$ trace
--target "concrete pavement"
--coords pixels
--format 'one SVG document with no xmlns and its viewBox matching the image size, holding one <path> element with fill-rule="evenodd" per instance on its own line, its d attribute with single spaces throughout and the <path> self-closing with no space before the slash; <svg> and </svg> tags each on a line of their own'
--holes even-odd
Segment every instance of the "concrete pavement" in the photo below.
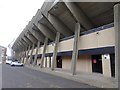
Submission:
<svg viewBox="0 0 120 90">
<path fill-rule="evenodd" d="M 43 68 L 41 69 L 40 67 L 36 66 L 37 67 L 30 66 L 26 66 L 26 67 L 36 70 L 47 73 L 58 76 L 72 80 L 82 83 L 83 83 L 93 86 L 100 88 L 117 88 L 118 87 L 117 84 L 116 80 L 113 78 L 104 77 L 103 75 L 95 73 L 91 73 L 91 74 L 81 72 L 77 73 L 78 74 L 73 76 L 70 72 L 66 70 L 56 69 L 53 71 L 52 72 L 50 68 Z"/>
</svg>

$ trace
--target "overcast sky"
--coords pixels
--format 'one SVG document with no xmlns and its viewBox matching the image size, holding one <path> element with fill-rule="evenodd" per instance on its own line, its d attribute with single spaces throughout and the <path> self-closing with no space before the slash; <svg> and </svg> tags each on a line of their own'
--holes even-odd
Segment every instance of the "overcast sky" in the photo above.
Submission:
<svg viewBox="0 0 120 90">
<path fill-rule="evenodd" d="M 0 0 L 0 45 L 6 47 L 8 47 L 8 43 L 9 45 L 13 40 L 17 38 L 18 36 L 22 31 L 28 23 L 36 13 L 38 9 L 40 9 L 44 1 L 45 0 Z M 10 50 L 8 50 L 7 54 L 10 55 Z"/>
</svg>

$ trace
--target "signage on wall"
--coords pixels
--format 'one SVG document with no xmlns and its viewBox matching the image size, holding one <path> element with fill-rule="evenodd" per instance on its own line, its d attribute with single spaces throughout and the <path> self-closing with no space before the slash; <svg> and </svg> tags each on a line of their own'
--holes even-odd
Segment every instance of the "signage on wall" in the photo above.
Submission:
<svg viewBox="0 0 120 90">
<path fill-rule="evenodd" d="M 109 54 L 104 54 L 104 58 L 105 60 L 109 60 L 110 58 Z"/>
<path fill-rule="evenodd" d="M 95 59 L 93 59 L 93 63 L 96 64 L 97 62 L 97 60 Z"/>
</svg>

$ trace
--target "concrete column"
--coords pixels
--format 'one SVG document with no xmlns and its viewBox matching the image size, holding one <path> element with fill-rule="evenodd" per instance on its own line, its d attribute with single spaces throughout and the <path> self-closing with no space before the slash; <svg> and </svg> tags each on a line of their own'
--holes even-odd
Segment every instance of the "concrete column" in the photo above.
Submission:
<svg viewBox="0 0 120 90">
<path fill-rule="evenodd" d="M 106 54 L 102 55 L 102 65 L 103 75 L 109 77 L 111 77 L 111 70 L 110 59 L 110 55 L 109 54 Z"/>
<path fill-rule="evenodd" d="M 24 56 L 25 52 L 25 50 L 24 48 L 22 53 L 21 51 L 21 61 L 23 64 L 24 60 L 25 54 Z"/>
<path fill-rule="evenodd" d="M 51 56 L 51 69 L 52 67 L 53 62 L 52 64 L 53 61 L 53 56 Z"/>
<path fill-rule="evenodd" d="M 23 61 L 23 59 L 24 51 L 25 50 L 21 51 L 20 60 L 22 63 Z"/>
<path fill-rule="evenodd" d="M 26 54 L 27 48 L 26 48 L 24 52 L 23 61 L 22 63 L 26 62 L 25 61 Z"/>
<path fill-rule="evenodd" d="M 47 57 L 45 57 L 45 67 L 47 67 Z"/>
<path fill-rule="evenodd" d="M 49 68 L 49 57 L 47 57 L 47 68 Z"/>
<path fill-rule="evenodd" d="M 43 67 L 45 67 L 45 56 L 43 62 Z"/>
<path fill-rule="evenodd" d="M 117 64 L 120 64 L 120 39 L 119 41 L 120 37 L 120 4 L 116 4 L 114 7 L 114 20 L 115 34 L 115 77 L 118 82 L 119 82 L 118 77 L 119 77 L 118 74 L 119 71 L 117 70 L 120 70 L 120 65 Z"/>
<path fill-rule="evenodd" d="M 23 62 L 24 56 L 24 49 L 22 53 L 21 51 L 20 59 L 22 60 L 19 61 Z"/>
<path fill-rule="evenodd" d="M 75 75 L 76 73 L 76 65 L 78 57 L 78 44 L 80 32 L 80 24 L 78 23 L 76 23 L 75 29 L 74 42 L 73 51 L 72 56 L 71 69 L 72 75 Z"/>
<path fill-rule="evenodd" d="M 53 71 L 56 66 L 56 60 L 58 48 L 58 45 L 60 37 L 60 33 L 58 32 L 57 31 L 56 36 L 55 43 L 53 55 L 52 66 L 51 68 Z"/>
<path fill-rule="evenodd" d="M 32 56 L 33 52 L 34 49 L 35 45 L 35 44 L 33 44 L 32 47 L 30 54 L 29 61 L 28 62 L 29 66 L 33 58 L 32 59 L 33 54 Z"/>
<path fill-rule="evenodd" d="M 20 53 L 19 51 L 19 56 L 18 61 L 19 59 L 21 63 L 22 60 L 23 54 L 23 51 L 21 51 Z"/>
<path fill-rule="evenodd" d="M 51 67 L 51 57 L 49 57 L 49 67 Z"/>
<path fill-rule="evenodd" d="M 40 41 L 38 41 L 36 51 L 34 60 L 33 65 L 34 67 L 37 63 L 38 50 L 40 46 Z"/>
<path fill-rule="evenodd" d="M 30 47 L 32 46 L 29 46 L 28 49 L 27 53 L 26 58 L 25 64 L 27 64 L 28 59 L 28 55 L 30 51 Z"/>
<path fill-rule="evenodd" d="M 44 44 L 43 51 L 41 59 L 41 63 L 40 68 L 44 67 L 43 66 L 43 63 L 45 55 L 47 45 L 48 41 L 48 38 L 46 36 Z"/>
</svg>

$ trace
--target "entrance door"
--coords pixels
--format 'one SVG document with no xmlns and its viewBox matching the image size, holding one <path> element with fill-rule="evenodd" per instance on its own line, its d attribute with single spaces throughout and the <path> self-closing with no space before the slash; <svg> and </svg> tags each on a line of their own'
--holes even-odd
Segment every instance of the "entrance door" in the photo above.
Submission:
<svg viewBox="0 0 120 90">
<path fill-rule="evenodd" d="M 93 55 L 92 58 L 92 72 L 102 73 L 102 59 L 101 55 Z"/>
<path fill-rule="evenodd" d="M 111 66 L 111 73 L 112 77 L 115 77 L 115 54 L 110 54 L 110 58 Z"/>
<path fill-rule="evenodd" d="M 57 56 L 56 62 L 57 66 L 57 68 L 62 68 L 62 60 L 61 56 Z"/>
</svg>

